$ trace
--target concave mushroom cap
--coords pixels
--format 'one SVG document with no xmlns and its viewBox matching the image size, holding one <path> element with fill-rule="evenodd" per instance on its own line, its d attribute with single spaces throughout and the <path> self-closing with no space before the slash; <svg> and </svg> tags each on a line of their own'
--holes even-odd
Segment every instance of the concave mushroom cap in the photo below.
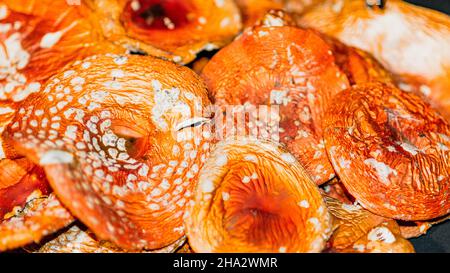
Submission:
<svg viewBox="0 0 450 273">
<path fill-rule="evenodd" d="M 379 83 L 369 83 L 362 85 L 356 85 L 334 97 L 334 103 L 328 110 L 324 121 L 325 129 L 324 133 L 327 151 L 335 170 L 347 189 L 361 205 L 374 213 L 390 218 L 405 220 L 426 220 L 442 216 L 450 212 L 448 160 L 450 143 L 450 125 L 435 110 L 417 96 L 411 93 L 404 92 L 390 85 Z"/>
<path fill-rule="evenodd" d="M 349 87 L 347 78 L 334 63 L 333 53 L 328 45 L 312 31 L 285 25 L 286 21 L 282 12 L 277 18 L 277 13 L 272 12 L 260 21 L 260 25 L 248 29 L 238 38 L 229 45 L 219 51 L 203 69 L 202 76 L 207 84 L 212 98 L 217 106 L 224 108 L 228 105 L 248 105 L 252 106 L 270 105 L 279 107 L 279 132 L 277 127 L 272 134 L 279 134 L 279 139 L 287 148 L 305 167 L 315 182 L 319 184 L 333 178 L 334 172 L 325 152 L 323 141 L 321 124 L 323 112 L 331 101 L 331 97 L 340 91 Z M 259 129 L 264 129 L 265 123 Z"/>
<path fill-rule="evenodd" d="M 190 70 L 167 61 L 147 56 L 102 55 L 90 57 L 69 66 L 48 81 L 43 92 L 36 94 L 23 102 L 18 112 L 26 115 L 16 117 L 7 130 L 7 135 L 15 141 L 15 147 L 24 155 L 43 167 L 54 191 L 67 208 L 102 240 L 108 240 L 125 249 L 137 250 L 142 248 L 155 249 L 169 245 L 183 236 L 182 214 L 186 203 L 194 187 L 198 172 L 207 156 L 209 145 L 207 140 L 208 134 L 202 131 L 209 120 L 202 111 L 209 105 L 206 88 L 198 76 Z"/>
<path fill-rule="evenodd" d="M 89 230 L 83 227 L 77 225 L 73 225 L 67 230 L 59 235 L 55 238 L 47 242 L 36 251 L 32 252 L 43 253 L 126 253 L 130 251 L 124 250 L 109 242 L 100 240 Z M 164 248 L 153 251 L 138 251 L 141 253 L 172 253 L 182 246 L 185 242 L 187 238 L 183 237 L 172 244 Z"/>
<path fill-rule="evenodd" d="M 66 1 L 60 0 L 56 1 L 50 0 L 37 1 L 15 0 L 5 0 L 0 3 L 0 22 L 1 26 L 0 35 L 0 64 L 2 68 L 0 72 L 0 100 L 22 101 L 31 93 L 38 92 L 46 80 L 69 62 L 74 60 L 81 59 L 95 53 L 113 53 L 124 52 L 126 50 L 104 42 L 94 26 L 87 18 L 88 9 L 84 4 L 78 5 L 68 5 Z"/>
<path fill-rule="evenodd" d="M 200 173 L 199 180 L 193 202 L 189 205 L 185 218 L 186 227 L 189 243 L 195 252 L 320 252 L 331 232 L 331 224 L 329 215 L 318 188 L 293 156 L 271 142 L 245 138 L 238 140 L 230 140 L 219 142 L 214 148 L 209 158 Z"/>
<path fill-rule="evenodd" d="M 68 210 L 67 211 L 52 192 L 49 196 L 37 196 L 29 199 L 25 206 L 14 215 L 0 222 L 0 251 L 3 251 L 23 246 L 34 242 L 38 242 L 45 236 L 53 233 L 65 227 L 74 221 L 73 217 Z"/>
<path fill-rule="evenodd" d="M 265 16 L 266 13 L 271 10 L 279 10 L 283 8 L 283 4 L 284 0 L 236 0 L 236 3 L 240 10 L 242 15 L 242 20 L 245 27 L 250 27 L 254 25 L 258 20 Z"/>
<path fill-rule="evenodd" d="M 97 0 L 92 3 L 97 15 L 97 19 L 103 30 L 104 35 L 110 40 L 127 46 L 132 49 L 180 63 L 185 64 L 195 59 L 197 53 L 203 50 L 211 50 L 219 48 L 228 43 L 237 35 L 241 28 L 241 20 L 239 11 L 233 0 L 186 0 L 182 1 L 172 0 Z"/>
<path fill-rule="evenodd" d="M 360 48 L 370 53 L 384 65 L 388 70 L 397 75 L 402 88 L 408 91 L 415 91 L 423 93 L 444 111 L 450 112 L 450 98 L 449 94 L 450 84 L 450 17 L 439 12 L 417 6 L 398 0 L 389 0 L 383 9 L 368 8 L 363 0 L 325 0 L 309 9 L 297 20 L 300 25 L 311 27 L 336 38 L 349 45 Z"/>
</svg>

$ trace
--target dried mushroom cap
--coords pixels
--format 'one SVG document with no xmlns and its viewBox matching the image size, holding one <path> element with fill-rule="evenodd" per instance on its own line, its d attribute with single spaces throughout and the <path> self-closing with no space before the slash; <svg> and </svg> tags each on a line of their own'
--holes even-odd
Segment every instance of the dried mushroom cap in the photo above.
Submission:
<svg viewBox="0 0 450 273">
<path fill-rule="evenodd" d="M 284 25 L 289 23 L 284 20 L 284 12 L 276 18 L 277 12 L 267 14 L 270 20 L 261 20 L 262 25 L 247 29 L 242 35 L 229 45 L 218 52 L 203 69 L 202 76 L 205 80 L 215 104 L 221 107 L 228 105 L 274 105 L 279 106 L 279 129 L 269 130 L 269 134 L 279 134 L 279 139 L 296 157 L 305 167 L 315 182 L 320 184 L 334 177 L 334 171 L 326 155 L 322 134 L 321 123 L 324 109 L 331 101 L 331 97 L 340 91 L 349 87 L 347 78 L 334 63 L 334 58 L 330 47 L 317 35 L 312 31 Z M 270 128 L 270 124 L 257 125 L 261 131 L 265 125 Z"/>
<path fill-rule="evenodd" d="M 188 240 L 195 252 L 318 252 L 322 250 L 331 231 L 330 217 L 317 187 L 294 157 L 271 142 L 257 140 L 249 138 L 243 138 L 239 140 L 229 140 L 218 143 L 200 173 L 199 181 L 193 201 L 189 206 L 185 218 Z"/>
<path fill-rule="evenodd" d="M 334 97 L 335 102 L 328 110 L 324 120 L 327 151 L 335 170 L 347 189 L 361 205 L 372 212 L 386 217 L 409 221 L 431 219 L 450 213 L 449 168 L 448 160 L 450 143 L 450 125 L 434 109 L 414 94 L 401 91 L 390 85 L 379 83 L 370 83 L 362 85 L 356 85 Z"/>
<path fill-rule="evenodd" d="M 97 19 L 103 30 L 104 35 L 111 41 L 127 46 L 132 50 L 137 50 L 152 55 L 165 58 L 181 64 L 186 64 L 193 60 L 200 51 L 217 49 L 228 43 L 237 35 L 241 28 L 241 18 L 238 9 L 233 0 L 187 0 L 183 1 L 169 0 L 97 0 L 91 2 L 96 11 Z"/>
<path fill-rule="evenodd" d="M 54 191 L 71 212 L 94 232 L 101 240 L 109 240 L 123 248 L 132 250 L 161 248 L 174 242 L 184 235 L 182 214 L 209 149 L 208 134 L 203 134 L 204 124 L 209 121 L 202 111 L 210 104 L 205 86 L 197 75 L 190 70 L 170 62 L 147 56 L 102 55 L 90 57 L 69 66 L 48 81 L 43 92 L 35 94 L 22 104 L 6 133 L 15 143 L 15 147 L 33 161 L 43 167 Z"/>
<path fill-rule="evenodd" d="M 124 250 L 109 242 L 98 240 L 95 235 L 89 230 L 87 230 L 76 225 L 72 225 L 69 229 L 50 241 L 46 243 L 34 252 L 43 253 L 125 253 L 130 251 Z M 140 253 L 171 253 L 178 249 L 187 240 L 184 236 L 172 244 L 164 248 L 153 251 L 140 251 Z"/>
<path fill-rule="evenodd" d="M 2 12 L 0 19 L 1 28 L 0 33 L 0 88 L 0 100 L 10 100 L 16 102 L 22 101 L 32 93 L 40 92 L 45 81 L 70 61 L 80 59 L 95 53 L 110 53 L 125 52 L 125 50 L 102 42 L 101 36 L 96 32 L 94 27 L 84 14 L 89 12 L 85 5 L 69 5 L 63 0 L 55 1 L 51 0 L 37 1 L 15 0 L 4 0 L 0 5 Z"/>
<path fill-rule="evenodd" d="M 23 209 L 17 211 L 15 215 L 7 219 L 0 222 L 0 251 L 17 248 L 33 242 L 38 242 L 45 236 L 53 233 L 63 228 L 73 222 L 74 220 L 71 214 L 63 207 L 54 194 L 50 194 L 49 196 L 43 196 L 32 199 L 25 205 Z"/>
<path fill-rule="evenodd" d="M 390 71 L 397 76 L 402 88 L 408 91 L 415 91 L 424 94 L 444 112 L 450 113 L 450 98 L 448 90 L 450 89 L 450 41 L 450 17 L 445 14 L 432 10 L 416 6 L 400 0 L 389 0 L 383 9 L 371 9 L 366 6 L 365 1 L 355 0 L 325 0 L 309 9 L 297 20 L 300 25 L 311 27 L 336 38 L 349 45 L 360 48 L 370 53 Z"/>
</svg>

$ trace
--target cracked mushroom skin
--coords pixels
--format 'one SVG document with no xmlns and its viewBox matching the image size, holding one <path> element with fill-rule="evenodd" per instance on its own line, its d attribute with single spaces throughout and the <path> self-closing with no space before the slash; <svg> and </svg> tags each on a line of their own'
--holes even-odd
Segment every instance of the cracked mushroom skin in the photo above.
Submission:
<svg viewBox="0 0 450 273">
<path fill-rule="evenodd" d="M 335 102 L 326 112 L 324 133 L 327 151 L 336 172 L 348 191 L 362 206 L 376 214 L 389 218 L 408 221 L 417 221 L 438 218 L 450 212 L 448 160 L 450 143 L 450 125 L 437 111 L 415 94 L 402 91 L 390 85 L 379 83 L 370 83 L 362 85 L 356 85 L 347 91 L 342 92 L 333 98 Z"/>
<path fill-rule="evenodd" d="M 210 51 L 219 48 L 228 43 L 237 35 L 241 28 L 241 20 L 239 11 L 233 0 L 122 0 L 95 0 L 92 4 L 97 13 L 99 22 L 102 27 L 104 35 L 110 40 L 125 46 L 133 50 L 160 57 L 182 64 L 186 64 L 195 59 L 196 54 L 204 50 Z"/>
<path fill-rule="evenodd" d="M 275 143 L 248 138 L 237 140 L 229 140 L 220 142 L 215 146 L 200 175 L 194 199 L 190 204 L 185 215 L 186 229 L 189 243 L 195 252 L 318 252 L 322 250 L 331 232 L 331 224 L 329 215 L 318 188 L 305 171 L 292 155 L 283 150 Z"/>
<path fill-rule="evenodd" d="M 349 83 L 346 77 L 335 64 L 333 54 L 329 46 L 318 36 L 312 31 L 286 25 L 281 12 L 271 12 L 262 20 L 260 25 L 247 29 L 242 35 L 229 45 L 218 52 L 203 69 L 202 76 L 208 86 L 212 99 L 219 108 L 228 105 L 267 105 L 279 107 L 279 128 L 273 130 L 269 128 L 270 134 L 279 134 L 279 141 L 286 145 L 288 150 L 295 155 L 317 184 L 321 184 L 334 177 L 334 171 L 327 157 L 323 141 L 321 124 L 323 112 L 333 96 L 340 91 L 349 87 Z M 264 127 L 257 124 L 259 130 Z"/>
<path fill-rule="evenodd" d="M 310 9 L 298 19 L 298 23 L 303 26 L 311 27 L 336 38 L 349 45 L 360 48 L 370 53 L 395 75 L 400 87 L 405 90 L 421 93 L 430 98 L 433 103 L 444 111 L 450 112 L 450 98 L 448 90 L 450 89 L 450 17 L 439 12 L 417 6 L 398 0 L 388 0 L 384 8 L 370 8 L 366 6 L 365 1 L 353 0 L 326 0 Z"/>
<path fill-rule="evenodd" d="M 202 116 L 203 111 L 209 104 L 206 88 L 200 78 L 193 71 L 170 62 L 148 56 L 101 55 L 88 57 L 81 62 L 76 62 L 50 79 L 41 93 L 35 94 L 24 102 L 18 111 L 27 115 L 16 117 L 6 131 L 14 141 L 16 148 L 37 164 L 43 166 L 49 181 L 56 194 L 69 210 L 102 240 L 109 240 L 122 248 L 132 250 L 161 248 L 174 242 L 184 235 L 182 216 L 186 202 L 192 192 L 197 176 L 209 150 L 208 134 L 202 132 L 210 118 Z"/>
<path fill-rule="evenodd" d="M 68 5 L 64 0 L 50 1 L 52 0 L 36 1 L 14 0 L 2 0 L 0 4 L 0 100 L 10 100 L 16 102 L 22 101 L 31 93 L 39 92 L 45 81 L 69 62 L 77 59 L 81 59 L 95 53 L 110 53 L 125 52 L 125 50 L 104 42 L 94 26 L 85 14 L 89 13 L 85 5 Z"/>
</svg>

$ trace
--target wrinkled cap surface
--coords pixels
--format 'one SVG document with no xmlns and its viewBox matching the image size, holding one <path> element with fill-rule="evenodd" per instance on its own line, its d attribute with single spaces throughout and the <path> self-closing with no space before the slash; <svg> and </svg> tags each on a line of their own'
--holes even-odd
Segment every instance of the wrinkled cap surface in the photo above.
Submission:
<svg viewBox="0 0 450 273">
<path fill-rule="evenodd" d="M 438 113 L 420 98 L 414 94 L 403 92 L 392 86 L 379 83 L 358 85 L 337 95 L 334 99 L 335 103 L 328 109 L 325 120 L 325 136 L 328 154 L 335 170 L 347 189 L 361 205 L 374 213 L 390 218 L 405 220 L 426 220 L 442 216 L 450 212 L 448 160 L 450 141 L 450 125 Z"/>
<path fill-rule="evenodd" d="M 261 132 L 267 129 L 269 136 L 276 135 L 274 140 L 278 140 L 287 146 L 288 150 L 303 164 L 315 182 L 320 184 L 334 177 L 334 173 L 325 152 L 322 134 L 322 120 L 323 112 L 331 101 L 331 96 L 350 86 L 346 77 L 335 64 L 333 54 L 330 47 L 318 36 L 312 31 L 286 25 L 286 20 L 282 16 L 276 17 L 277 13 L 270 13 L 260 21 L 260 25 L 246 30 L 242 35 L 229 45 L 217 53 L 203 69 L 202 76 L 205 80 L 216 105 L 224 108 L 228 105 L 248 105 L 256 108 L 262 105 L 270 105 L 279 107 L 278 117 L 272 118 L 280 126 L 273 129 L 273 125 L 262 118 L 257 119 L 261 124 L 253 124 L 254 128 L 258 127 Z"/>
</svg>

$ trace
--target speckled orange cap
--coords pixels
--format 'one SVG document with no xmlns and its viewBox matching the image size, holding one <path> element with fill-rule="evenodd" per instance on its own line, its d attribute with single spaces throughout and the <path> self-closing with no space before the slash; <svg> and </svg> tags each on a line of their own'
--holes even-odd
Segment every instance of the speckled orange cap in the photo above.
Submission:
<svg viewBox="0 0 450 273">
<path fill-rule="evenodd" d="M 209 149 L 207 134 L 202 134 L 202 129 L 209 119 L 202 111 L 210 104 L 204 84 L 193 71 L 173 63 L 152 57 L 142 56 L 103 55 L 90 57 L 69 66 L 48 81 L 43 92 L 34 95 L 22 103 L 16 115 L 5 133 L 15 142 L 16 149 L 44 168 L 50 183 L 58 197 L 74 215 L 90 228 L 100 239 L 109 240 L 123 248 L 132 250 L 160 248 L 169 245 L 183 236 L 182 213 L 194 187 L 198 172 L 202 166 Z"/>
<path fill-rule="evenodd" d="M 237 35 L 241 28 L 241 19 L 239 11 L 233 0 L 185 0 L 181 1 L 175 0 L 91 0 L 91 6 L 95 9 L 96 16 L 104 35 L 111 41 L 125 46 L 132 50 L 164 58 L 181 64 L 185 64 L 195 59 L 197 53 L 203 50 L 213 50 L 219 48 L 228 43 Z"/>
<path fill-rule="evenodd" d="M 335 103 L 328 109 L 324 123 L 326 127 L 324 134 L 326 141 L 326 148 L 334 168 L 347 189 L 363 207 L 377 214 L 390 218 L 405 220 L 425 220 L 439 217 L 450 213 L 449 168 L 450 126 L 447 121 L 419 97 L 411 93 L 404 92 L 390 85 L 379 83 L 368 83 L 361 85 L 356 85 L 334 97 Z"/>
</svg>

